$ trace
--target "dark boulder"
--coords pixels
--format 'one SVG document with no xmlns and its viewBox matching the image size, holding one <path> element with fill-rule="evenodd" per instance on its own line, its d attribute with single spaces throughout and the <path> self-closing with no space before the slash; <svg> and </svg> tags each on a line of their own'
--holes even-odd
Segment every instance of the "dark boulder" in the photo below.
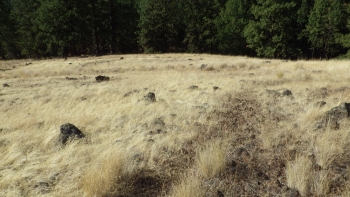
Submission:
<svg viewBox="0 0 350 197">
<path fill-rule="evenodd" d="M 290 189 L 285 195 L 287 197 L 300 197 L 301 196 L 298 190 L 293 188 L 294 189 Z"/>
<path fill-rule="evenodd" d="M 206 68 L 207 66 L 207 64 L 202 64 L 200 68 L 202 70 Z"/>
<path fill-rule="evenodd" d="M 67 80 L 77 80 L 77 78 L 66 77 Z"/>
<path fill-rule="evenodd" d="M 100 76 L 96 76 L 95 78 L 97 82 L 108 81 L 110 80 L 110 77 L 106 76 L 104 76 L 98 75 Z"/>
<path fill-rule="evenodd" d="M 323 128 L 328 127 L 332 129 L 339 129 L 340 127 L 340 121 L 346 118 L 349 118 L 350 114 L 350 103 L 343 103 L 338 106 L 334 107 L 328 111 L 326 113 L 323 118 L 319 121 L 318 121 L 316 125 L 316 129 L 320 129 Z"/>
<path fill-rule="evenodd" d="M 68 123 L 61 125 L 60 130 L 59 141 L 63 144 L 65 144 L 69 139 L 73 139 L 82 138 L 86 136 L 77 128 L 77 127 L 72 124 Z"/>
<path fill-rule="evenodd" d="M 5 83 L 4 85 L 3 83 L 3 87 L 11 87 L 9 85 Z"/>
<path fill-rule="evenodd" d="M 198 86 L 194 85 L 191 86 L 187 89 L 189 89 L 193 90 L 198 88 Z"/>
<path fill-rule="evenodd" d="M 147 102 L 148 103 L 152 103 L 156 102 L 156 98 L 154 93 L 153 92 L 149 92 L 146 96 L 144 96 L 143 100 Z"/>
<path fill-rule="evenodd" d="M 289 90 L 284 88 L 285 89 L 273 90 L 268 90 L 267 88 L 266 92 L 271 95 L 276 96 L 282 96 L 280 97 L 287 96 L 291 96 L 292 94 L 293 93 Z"/>
<path fill-rule="evenodd" d="M 317 107 L 322 107 L 327 104 L 326 103 L 325 101 L 324 101 L 319 101 L 315 103 L 314 106 Z"/>
</svg>

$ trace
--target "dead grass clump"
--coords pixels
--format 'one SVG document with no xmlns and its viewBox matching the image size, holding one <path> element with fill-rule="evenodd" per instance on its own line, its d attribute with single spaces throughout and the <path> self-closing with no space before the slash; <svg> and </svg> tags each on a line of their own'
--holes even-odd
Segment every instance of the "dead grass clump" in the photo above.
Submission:
<svg viewBox="0 0 350 197">
<path fill-rule="evenodd" d="M 110 153 L 106 155 L 106 159 L 102 160 L 102 163 L 98 163 L 90 169 L 90 168 L 86 171 L 81 180 L 80 184 L 84 192 L 89 196 L 108 196 L 115 195 L 117 191 L 115 191 L 118 186 L 122 180 L 127 174 L 125 167 L 127 159 L 126 155 L 121 152 L 119 154 L 115 153 L 114 154 Z"/>
<path fill-rule="evenodd" d="M 276 75 L 278 79 L 282 79 L 284 77 L 284 73 L 282 72 L 278 72 Z"/>
<path fill-rule="evenodd" d="M 172 65 L 168 65 L 165 67 L 169 70 L 174 70 L 176 68 Z"/>
<path fill-rule="evenodd" d="M 330 175 L 329 171 L 325 170 L 320 170 L 322 171 L 315 171 L 312 173 L 311 180 L 312 178 L 311 192 L 317 195 L 318 196 L 327 196 L 328 192 L 329 194 L 330 184 Z"/>
<path fill-rule="evenodd" d="M 347 134 L 343 131 L 336 131 L 328 130 L 323 133 L 320 133 L 317 137 L 314 143 L 314 151 L 315 149 L 317 163 L 324 168 L 328 168 L 334 160 L 342 154 L 344 150 L 344 145 L 346 145 L 348 137 L 347 139 Z"/>
<path fill-rule="evenodd" d="M 217 142 L 212 142 L 207 145 L 202 151 L 199 151 L 196 168 L 204 177 L 205 178 L 212 178 L 216 176 L 220 173 L 225 169 L 225 161 L 226 147 L 223 147 L 223 145 L 221 141 L 215 141 Z"/>
<path fill-rule="evenodd" d="M 294 160 L 296 161 L 288 161 L 287 163 L 286 174 L 286 178 L 288 187 L 297 189 L 302 196 L 307 196 L 310 190 L 310 175 L 311 171 L 312 163 L 308 157 L 304 156 L 299 156 Z"/>
<path fill-rule="evenodd" d="M 161 175 L 157 169 L 152 169 L 144 165 L 143 166 L 137 165 L 139 157 L 131 158 L 127 156 L 125 152 L 111 152 L 113 153 L 108 153 L 103 156 L 104 159 L 99 160 L 99 162 L 87 169 L 80 182 L 81 187 L 87 196 L 158 196 L 167 184 L 168 186 L 169 179 L 168 175 L 162 174 Z"/>
<path fill-rule="evenodd" d="M 184 175 L 173 187 L 171 192 L 170 197 L 200 197 L 204 196 L 204 192 L 202 186 L 202 180 L 199 175 L 192 171 L 190 171 L 190 172 Z"/>
<path fill-rule="evenodd" d="M 247 64 L 246 66 L 246 63 L 242 62 L 238 62 L 240 63 L 237 63 L 239 69 L 243 69 L 246 68 Z"/>
<path fill-rule="evenodd" d="M 215 70 L 213 66 L 207 66 L 202 70 L 207 71 L 211 71 Z"/>
<path fill-rule="evenodd" d="M 224 64 L 220 64 L 219 68 L 220 66 L 220 69 L 224 69 L 228 67 L 228 64 L 226 63 L 222 63 Z"/>
</svg>

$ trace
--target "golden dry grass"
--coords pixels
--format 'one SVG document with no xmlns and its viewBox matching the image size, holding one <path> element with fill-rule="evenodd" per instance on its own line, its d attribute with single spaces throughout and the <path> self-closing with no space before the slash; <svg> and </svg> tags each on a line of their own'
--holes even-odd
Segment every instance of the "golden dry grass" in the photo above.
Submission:
<svg viewBox="0 0 350 197">
<path fill-rule="evenodd" d="M 140 55 L 111 56 L 44 60 L 17 60 L 0 62 L 0 85 L 7 83 L 10 87 L 0 87 L 0 196 L 218 196 L 286 196 L 294 187 L 303 196 L 347 196 L 349 189 L 349 121 L 344 119 L 340 130 L 315 130 L 315 125 L 325 112 L 341 103 L 350 101 L 349 75 L 350 61 L 291 61 L 267 60 L 239 57 L 199 54 L 180 54 Z M 77 126 L 87 136 L 79 140 L 74 140 L 63 146 L 58 143 L 59 126 L 68 122 Z M 292 96 L 277 96 L 265 90 L 278 90 L 284 88 L 291 90 Z M 149 92 L 155 92 L 157 102 L 149 104 L 141 100 Z M 98 75 L 110 76 L 110 81 L 98 83 L 93 78 Z M 317 101 L 326 101 L 323 107 L 314 106 Z M 67 76 L 78 80 L 66 80 Z M 188 88 L 197 85 L 197 90 Z M 202 69 L 201 64 L 208 64 Z"/>
</svg>

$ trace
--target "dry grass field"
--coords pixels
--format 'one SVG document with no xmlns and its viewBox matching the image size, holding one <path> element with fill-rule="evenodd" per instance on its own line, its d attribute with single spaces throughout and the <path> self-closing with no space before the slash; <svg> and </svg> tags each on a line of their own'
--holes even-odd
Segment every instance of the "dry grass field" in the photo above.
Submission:
<svg viewBox="0 0 350 197">
<path fill-rule="evenodd" d="M 350 196 L 350 119 L 341 120 L 338 130 L 327 127 L 316 129 L 317 122 L 332 108 L 350 100 L 350 61 L 290 61 L 254 59 L 250 58 L 200 54 L 167 54 L 145 55 L 131 55 L 95 57 L 61 59 L 0 61 L 0 196 L 87 196 L 91 197 L 164 196 L 180 197 L 225 196 Z M 58 141 L 61 124 L 72 123 L 85 134 L 85 138 L 71 140 L 63 146 Z M 143 99 L 150 91 L 156 95 L 156 102 L 150 103 Z M 95 82 L 96 75 L 110 76 L 110 81 Z M 326 101 L 324 106 L 315 105 L 320 101 Z M 66 80 L 67 76 L 78 80 Z M 291 91 L 284 94 L 283 88 Z"/>
</svg>

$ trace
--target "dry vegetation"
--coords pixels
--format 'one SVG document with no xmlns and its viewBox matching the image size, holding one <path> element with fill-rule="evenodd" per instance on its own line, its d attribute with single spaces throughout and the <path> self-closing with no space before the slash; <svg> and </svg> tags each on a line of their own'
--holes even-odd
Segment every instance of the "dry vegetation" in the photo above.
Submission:
<svg viewBox="0 0 350 197">
<path fill-rule="evenodd" d="M 113 56 L 44 60 L 0 61 L 0 85 L 7 83 L 10 87 L 0 87 L 0 196 L 172 196 L 176 197 L 219 196 L 349 196 L 350 140 L 349 129 L 350 121 L 344 119 L 339 130 L 315 130 L 315 125 L 325 112 L 341 103 L 350 101 L 350 61 L 290 61 L 254 59 L 243 57 L 185 54 L 165 54 L 161 55 L 135 55 Z M 87 137 L 77 140 L 73 140 L 64 146 L 57 142 L 61 124 L 70 122 L 80 128 Z M 155 92 L 157 102 L 149 104 L 141 100 L 148 92 Z M 278 90 L 283 88 L 289 89 L 293 95 L 281 96 L 266 90 Z M 97 74 L 111 77 L 110 81 L 97 83 L 94 78 Z M 322 108 L 314 104 L 319 101 L 326 101 Z M 78 80 L 66 80 L 67 76 Z M 188 88 L 197 85 L 197 90 Z"/>
</svg>

